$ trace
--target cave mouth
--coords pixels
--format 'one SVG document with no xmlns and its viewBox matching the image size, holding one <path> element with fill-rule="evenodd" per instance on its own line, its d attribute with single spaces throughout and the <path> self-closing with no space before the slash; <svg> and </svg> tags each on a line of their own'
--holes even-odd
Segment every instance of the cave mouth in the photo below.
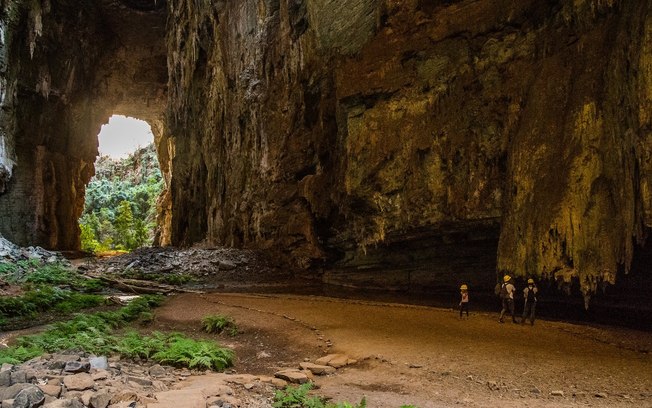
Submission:
<svg viewBox="0 0 652 408">
<path fill-rule="evenodd" d="M 153 243 L 157 227 L 156 204 L 162 192 L 164 183 L 154 144 L 154 137 L 151 127 L 146 121 L 121 115 L 113 115 L 98 134 L 99 154 L 95 163 L 95 176 L 87 183 L 83 212 L 78 222 L 81 232 L 81 249 L 86 252 L 97 254 L 105 254 L 135 250 L 140 247 L 149 246 Z"/>
</svg>

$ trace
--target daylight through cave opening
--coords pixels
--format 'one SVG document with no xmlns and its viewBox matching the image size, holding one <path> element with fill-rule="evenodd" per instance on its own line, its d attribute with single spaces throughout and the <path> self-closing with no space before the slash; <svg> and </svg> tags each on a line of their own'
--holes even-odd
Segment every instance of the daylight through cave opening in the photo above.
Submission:
<svg viewBox="0 0 652 408">
<path fill-rule="evenodd" d="M 79 220 L 81 247 L 83 251 L 97 254 L 116 251 L 130 251 L 153 243 L 157 224 L 156 204 L 161 194 L 164 184 L 154 144 L 154 136 L 150 126 L 147 122 L 134 118 L 114 114 L 102 128 L 98 136 L 99 148 L 99 155 L 95 163 L 95 174 L 86 187 L 84 210 Z"/>
</svg>

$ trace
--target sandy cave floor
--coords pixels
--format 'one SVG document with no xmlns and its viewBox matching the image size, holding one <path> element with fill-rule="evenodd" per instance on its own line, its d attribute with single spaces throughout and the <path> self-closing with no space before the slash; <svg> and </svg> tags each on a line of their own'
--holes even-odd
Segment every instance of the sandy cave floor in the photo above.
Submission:
<svg viewBox="0 0 652 408">
<path fill-rule="evenodd" d="M 178 330 L 206 337 L 200 330 L 200 319 L 209 314 L 224 314 L 234 317 L 241 333 L 234 337 L 221 336 L 216 340 L 235 349 L 238 359 L 234 368 L 239 373 L 272 374 L 280 368 L 295 367 L 306 359 L 313 360 L 329 352 L 341 352 L 359 360 L 357 364 L 338 370 L 336 375 L 316 378 L 317 393 L 337 401 L 359 402 L 364 395 L 370 407 L 399 407 L 404 404 L 412 404 L 422 408 L 455 406 L 548 407 L 574 406 L 614 407 L 621 406 L 652 407 L 652 333 L 615 328 L 581 326 L 558 322 L 538 321 L 533 325 L 499 324 L 495 313 L 472 313 L 469 319 L 459 320 L 455 311 L 429 307 L 308 296 L 209 293 L 173 295 L 156 313 L 156 322 L 152 330 Z M 563 396 L 550 395 L 554 391 L 563 391 Z"/>
</svg>

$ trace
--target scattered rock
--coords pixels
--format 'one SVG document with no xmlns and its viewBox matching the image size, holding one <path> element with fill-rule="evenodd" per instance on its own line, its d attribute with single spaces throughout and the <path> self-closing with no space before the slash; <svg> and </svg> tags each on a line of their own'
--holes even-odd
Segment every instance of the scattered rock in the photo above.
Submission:
<svg viewBox="0 0 652 408">
<path fill-rule="evenodd" d="M 232 262 L 227 260 L 220 260 L 218 264 L 218 265 L 221 270 L 225 270 L 227 271 L 235 269 L 236 267 L 235 263 Z"/>
<path fill-rule="evenodd" d="M 351 364 L 355 364 L 356 360 L 351 359 L 347 356 L 342 354 L 330 354 L 320 358 L 315 361 L 315 364 L 320 365 L 327 365 L 331 366 L 335 368 L 340 368 Z"/>
<path fill-rule="evenodd" d="M 52 384 L 53 385 L 47 384 L 43 385 L 39 385 L 38 387 L 42 390 L 45 395 L 53 396 L 53 397 L 57 398 L 60 396 L 61 392 L 61 386 Z"/>
<path fill-rule="evenodd" d="M 43 404 L 45 399 L 44 393 L 36 386 L 32 385 L 20 391 L 16 396 L 13 402 L 13 408 L 30 408 L 37 407 Z"/>
<path fill-rule="evenodd" d="M 63 370 L 66 372 L 71 373 L 82 373 L 82 372 L 86 373 L 90 371 L 91 365 L 89 362 L 71 361 L 67 361 L 69 362 L 66 362 Z"/>
<path fill-rule="evenodd" d="M 94 381 L 90 374 L 86 373 L 81 373 L 70 376 L 66 376 L 63 380 L 64 384 L 68 390 L 76 390 L 81 391 L 93 388 L 94 384 Z"/>
<path fill-rule="evenodd" d="M 335 373 L 336 371 L 335 367 L 324 365 L 319 365 L 307 362 L 300 363 L 300 368 L 304 370 L 309 370 L 312 374 L 317 375 L 327 375 Z"/>
<path fill-rule="evenodd" d="M 535 387 L 533 387 L 530 391 L 531 393 L 536 394 L 541 394 L 541 390 L 539 388 Z"/>
<path fill-rule="evenodd" d="M 106 408 L 109 404 L 111 401 L 111 396 L 108 392 L 104 391 L 105 392 L 100 392 L 93 395 L 90 399 L 89 404 L 91 408 Z"/>
<path fill-rule="evenodd" d="M 603 393 L 599 392 L 601 393 L 596 393 L 593 395 L 597 398 L 606 398 L 609 396 L 605 393 Z"/>
<path fill-rule="evenodd" d="M 92 369 L 105 370 L 109 368 L 108 365 L 108 361 L 106 356 L 101 356 L 97 357 L 91 357 L 89 358 L 90 368 Z"/>
<path fill-rule="evenodd" d="M 24 389 L 31 387 L 33 385 L 29 384 L 22 383 L 20 384 L 14 384 L 10 386 L 0 390 L 0 400 L 2 401 L 11 399 L 13 400 L 18 394 L 18 393 Z"/>
<path fill-rule="evenodd" d="M 161 377 L 165 377 L 167 374 L 166 370 L 161 366 L 157 364 L 150 367 L 148 371 L 150 376 L 157 378 Z"/>
<path fill-rule="evenodd" d="M 309 382 L 309 379 L 306 374 L 296 369 L 287 369 L 275 373 L 275 377 L 279 378 L 288 382 L 297 384 L 301 384 Z"/>
<path fill-rule="evenodd" d="M 4 371 L 0 372 L 0 387 L 7 387 L 11 385 L 12 385 L 11 378 L 11 371 L 5 370 L 7 371 Z"/>
<path fill-rule="evenodd" d="M 554 390 L 549 393 L 553 396 L 565 397 L 564 396 L 564 392 L 560 390 Z"/>
</svg>

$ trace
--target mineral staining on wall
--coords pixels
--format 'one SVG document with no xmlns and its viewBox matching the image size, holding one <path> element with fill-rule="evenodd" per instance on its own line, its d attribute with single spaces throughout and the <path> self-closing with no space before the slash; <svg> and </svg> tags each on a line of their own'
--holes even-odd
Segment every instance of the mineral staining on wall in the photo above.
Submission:
<svg viewBox="0 0 652 408">
<path fill-rule="evenodd" d="M 650 101 L 650 9 L 646 3 L 567 1 L 551 4 L 535 1 L 463 1 L 447 2 L 359 0 L 352 1 L 316 0 L 219 2 L 195 8 L 186 0 L 171 1 L 168 46 L 172 90 L 167 112 L 176 153 L 172 163 L 171 242 L 185 245 L 205 239 L 215 243 L 273 248 L 305 267 L 319 260 L 336 260 L 352 244 L 361 249 L 422 229 L 436 231 L 444 222 L 472 226 L 483 220 L 501 222 L 498 268 L 518 275 L 577 276 L 588 294 L 602 281 L 613 282 L 619 269 L 628 269 L 635 242 L 644 240 L 644 225 L 650 225 L 650 155 L 649 114 L 642 107 Z"/>
<path fill-rule="evenodd" d="M 394 263 L 447 263 L 437 270 L 458 279 L 472 268 L 492 268 L 520 276 L 539 275 L 567 280 L 578 277 L 587 296 L 628 269 L 637 244 L 644 242 L 652 221 L 652 9 L 646 2 L 602 1 L 472 0 L 317 0 L 167 1 L 167 27 L 160 4 L 137 0 L 103 0 L 80 8 L 65 0 L 14 2 L 23 5 L 5 50 L 12 62 L 4 76 L 0 182 L 0 227 L 22 239 L 60 248 L 76 246 L 76 222 L 86 181 L 92 173 L 96 130 L 111 113 L 131 114 L 149 121 L 154 129 L 161 166 L 170 187 L 160 202 L 161 244 L 189 245 L 198 242 L 269 249 L 301 268 L 322 265 L 344 270 Z M 469 259 L 454 265 L 443 257 L 448 248 L 477 245 L 454 256 Z M 458 265 L 472 265 L 459 273 Z"/>
</svg>

